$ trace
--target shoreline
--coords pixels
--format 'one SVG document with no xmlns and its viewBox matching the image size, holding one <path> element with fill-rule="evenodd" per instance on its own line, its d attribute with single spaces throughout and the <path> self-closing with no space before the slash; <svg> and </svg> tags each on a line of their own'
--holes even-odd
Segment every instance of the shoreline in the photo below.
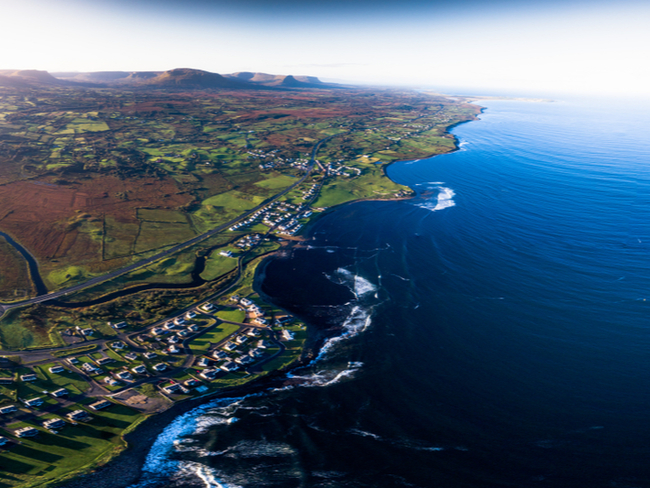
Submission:
<svg viewBox="0 0 650 488">
<path fill-rule="evenodd" d="M 181 402 L 162 412 L 150 415 L 121 439 L 127 444 L 123 450 L 115 454 L 104 464 L 94 467 L 82 468 L 77 474 L 71 473 L 69 478 L 54 482 L 50 486 L 61 488 L 87 488 L 90 482 L 94 488 L 126 488 L 140 481 L 143 475 L 143 468 L 152 446 L 158 437 L 171 423 L 176 418 L 214 399 L 232 397 L 241 397 L 266 390 L 275 382 L 283 381 L 280 375 L 303 366 L 316 357 L 327 339 L 333 336 L 314 331 L 314 326 L 305 321 L 310 331 L 305 349 L 300 359 L 285 369 L 275 371 L 246 385 L 236 387 Z M 356 203 L 378 201 L 386 202 L 411 200 L 419 195 L 412 187 L 413 195 L 389 198 L 364 198 L 352 200 L 330 207 L 319 213 L 305 225 L 303 234 L 294 239 L 287 239 L 281 248 L 266 255 L 254 279 L 253 287 L 259 290 L 270 258 L 295 247 L 299 248 L 311 240 L 309 236 L 315 224 L 321 218 L 342 207 Z M 479 106 L 480 111 L 473 119 L 456 123 L 446 127 L 445 132 L 453 136 L 454 148 L 447 152 L 419 159 L 428 159 L 460 150 L 459 139 L 449 132 L 458 125 L 479 120 L 478 116 L 487 108 Z M 385 177 L 390 179 L 386 169 L 393 164 L 413 161 L 412 159 L 394 161 L 382 166 L 382 170 Z M 265 294 L 260 295 L 265 299 L 271 298 Z"/>
</svg>

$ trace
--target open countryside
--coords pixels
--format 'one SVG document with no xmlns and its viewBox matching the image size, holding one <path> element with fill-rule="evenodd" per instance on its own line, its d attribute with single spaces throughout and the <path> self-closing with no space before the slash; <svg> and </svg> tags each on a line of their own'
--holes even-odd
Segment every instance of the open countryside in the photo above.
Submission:
<svg viewBox="0 0 650 488">
<path fill-rule="evenodd" d="M 297 241 L 307 225 L 330 207 L 354 200 L 407 198 L 413 192 L 385 178 L 384 167 L 394 161 L 415 159 L 451 151 L 457 147 L 447 128 L 475 117 L 479 109 L 460 100 L 407 91 L 314 87 L 278 90 L 134 89 L 130 87 L 86 89 L 34 86 L 27 88 L 0 88 L 0 233 L 0 262 L 4 271 L 0 273 L 0 347 L 4 356 L 0 368 L 0 485 L 5 486 L 40 486 L 100 466 L 126 447 L 121 437 L 143 421 L 179 402 L 241 386 L 300 362 L 309 341 L 308 327 L 297 318 L 264 302 L 255 287 L 255 270 L 264 257 Z"/>
</svg>

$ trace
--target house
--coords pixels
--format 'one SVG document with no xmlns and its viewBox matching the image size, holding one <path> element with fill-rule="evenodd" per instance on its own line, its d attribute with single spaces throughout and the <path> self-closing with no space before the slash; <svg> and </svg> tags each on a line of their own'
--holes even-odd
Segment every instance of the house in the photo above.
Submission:
<svg viewBox="0 0 650 488">
<path fill-rule="evenodd" d="M 247 355 L 243 356 L 241 356 L 235 359 L 235 362 L 241 365 L 244 365 L 249 364 L 253 362 L 253 358 Z"/>
<path fill-rule="evenodd" d="M 61 388 L 51 392 L 52 397 L 58 398 L 66 396 L 69 394 L 68 390 L 65 388 Z"/>
<path fill-rule="evenodd" d="M 167 365 L 164 363 L 159 363 L 155 365 L 154 364 L 153 369 L 159 372 L 165 371 L 167 369 Z"/>
<path fill-rule="evenodd" d="M 8 414 L 17 411 L 17 407 L 14 405 L 5 405 L 7 406 L 0 407 L 0 414 Z"/>
<path fill-rule="evenodd" d="M 257 342 L 257 348 L 264 349 L 271 347 L 271 344 L 268 342 L 264 340 L 261 340 Z"/>
<path fill-rule="evenodd" d="M 260 334 L 259 330 L 255 328 L 251 328 L 246 331 L 246 335 L 250 336 L 251 337 L 258 337 Z"/>
<path fill-rule="evenodd" d="M 258 305 L 254 304 L 248 307 L 247 306 L 247 311 L 249 314 L 262 315 L 264 315 L 263 314 L 262 310 Z"/>
<path fill-rule="evenodd" d="M 286 315 L 282 316 L 277 316 L 275 319 L 275 324 L 277 325 L 281 325 L 290 321 L 293 320 L 293 317 L 289 315 Z"/>
<path fill-rule="evenodd" d="M 216 378 L 216 372 L 218 372 L 214 369 L 205 369 L 198 375 L 207 380 L 212 380 Z"/>
<path fill-rule="evenodd" d="M 4 446 L 6 443 L 7 445 L 8 439 L 2 436 L 0 436 L 0 446 Z"/>
<path fill-rule="evenodd" d="M 84 336 L 90 336 L 94 334 L 94 333 L 93 329 L 89 328 L 87 328 L 81 330 L 81 334 Z"/>
<path fill-rule="evenodd" d="M 185 318 L 188 320 L 190 320 L 196 317 L 197 314 L 195 312 L 189 311 L 185 314 Z"/>
<path fill-rule="evenodd" d="M 115 376 L 121 380 L 130 381 L 133 379 L 132 375 L 127 371 L 122 371 L 118 373 Z"/>
<path fill-rule="evenodd" d="M 69 364 L 74 365 L 79 363 L 79 360 L 75 357 L 71 357 L 66 360 Z"/>
<path fill-rule="evenodd" d="M 240 335 L 235 338 L 235 342 L 237 342 L 237 344 L 241 344 L 245 343 L 248 339 L 249 338 L 243 335 Z"/>
<path fill-rule="evenodd" d="M 108 322 L 108 325 L 115 329 L 121 329 L 127 327 L 127 323 L 125 321 L 121 321 L 123 322 L 115 323 Z"/>
<path fill-rule="evenodd" d="M 192 378 L 188 380 L 187 380 L 183 383 L 186 387 L 193 388 L 200 385 L 201 383 L 200 381 L 193 378 Z"/>
<path fill-rule="evenodd" d="M 224 251 L 220 251 L 219 254 L 220 255 L 224 257 L 232 257 L 233 255 L 231 251 L 227 250 L 222 250 Z"/>
<path fill-rule="evenodd" d="M 177 354 L 181 352 L 181 350 L 174 344 L 172 344 L 167 350 L 168 353 L 171 354 Z"/>
<path fill-rule="evenodd" d="M 0 384 L 12 384 L 14 380 L 13 377 L 0 377 Z"/>
<path fill-rule="evenodd" d="M 100 374 L 98 373 L 102 371 L 91 363 L 83 363 L 82 365 L 82 369 L 92 374 Z"/>
<path fill-rule="evenodd" d="M 182 317 L 176 317 L 174 320 L 174 324 L 179 326 L 184 324 L 185 323 L 185 319 Z"/>
<path fill-rule="evenodd" d="M 121 383 L 112 377 L 110 376 L 106 376 L 104 379 L 105 382 L 111 386 L 117 386 L 121 384 Z"/>
<path fill-rule="evenodd" d="M 36 397 L 29 400 L 24 401 L 24 404 L 28 407 L 36 407 L 42 405 L 43 401 L 41 397 Z"/>
<path fill-rule="evenodd" d="M 210 366 L 212 362 L 211 362 L 209 358 L 205 357 L 201 357 L 197 363 L 198 366 L 202 367 L 206 367 Z"/>
<path fill-rule="evenodd" d="M 18 437 L 22 438 L 23 437 L 31 437 L 36 436 L 39 432 L 39 430 L 33 427 L 23 427 L 25 428 L 18 429 L 14 431 L 14 434 Z"/>
<path fill-rule="evenodd" d="M 42 425 L 46 428 L 46 429 L 51 430 L 62 428 L 66 424 L 64 420 L 60 418 L 54 418 L 44 421 Z"/>
<path fill-rule="evenodd" d="M 214 305 L 209 302 L 205 302 L 198 307 L 201 311 L 208 312 L 209 312 L 215 308 Z"/>
<path fill-rule="evenodd" d="M 252 320 L 252 323 L 262 326 L 268 325 L 268 321 L 265 318 L 261 317 L 257 317 Z"/>
<path fill-rule="evenodd" d="M 151 333 L 156 336 L 164 334 L 166 332 L 162 329 L 157 327 L 153 327 L 155 328 L 152 328 Z"/>
<path fill-rule="evenodd" d="M 62 366 L 58 365 L 49 368 L 49 372 L 55 374 L 61 373 L 65 371 L 65 370 Z"/>
<path fill-rule="evenodd" d="M 172 336 L 168 338 L 167 342 L 171 344 L 175 344 L 179 342 L 180 342 L 180 338 L 177 336 Z"/>
<path fill-rule="evenodd" d="M 180 389 L 180 385 L 178 384 L 173 384 L 166 387 L 163 387 L 162 389 L 165 393 L 170 394 L 177 392 Z"/>
<path fill-rule="evenodd" d="M 97 359 L 94 361 L 99 365 L 103 365 L 108 364 L 114 362 L 114 359 L 113 359 L 109 357 L 105 357 Z"/>
<path fill-rule="evenodd" d="M 112 405 L 113 404 L 109 401 L 105 400 L 100 400 L 102 401 L 99 401 L 89 405 L 89 408 L 96 411 L 106 408 Z"/>
<path fill-rule="evenodd" d="M 182 330 L 178 332 L 177 336 L 181 338 L 187 337 L 190 333 L 190 332 L 186 330 Z"/>
<path fill-rule="evenodd" d="M 172 321 L 169 321 L 164 324 L 164 329 L 168 330 L 169 331 L 173 330 L 176 328 L 176 324 Z"/>
<path fill-rule="evenodd" d="M 197 325 L 193 324 L 189 326 L 188 325 L 187 330 L 191 332 L 195 332 L 199 329 Z"/>
<path fill-rule="evenodd" d="M 234 351 L 236 348 L 237 346 L 238 345 L 232 342 L 229 342 L 222 348 L 230 352 Z"/>
<path fill-rule="evenodd" d="M 229 361 L 220 366 L 220 369 L 227 372 L 233 371 L 238 369 L 238 365 L 233 362 Z"/>
<path fill-rule="evenodd" d="M 23 382 L 28 382 L 35 381 L 38 379 L 36 374 L 25 374 L 20 377 Z"/>
<path fill-rule="evenodd" d="M 290 331 L 286 329 L 284 329 L 281 334 L 283 339 L 288 341 L 294 339 L 294 334 Z"/>
<path fill-rule="evenodd" d="M 76 410 L 66 415 L 69 420 L 76 421 L 82 421 L 88 418 L 89 416 L 88 412 L 84 410 Z"/>
<path fill-rule="evenodd" d="M 137 359 L 137 354 L 133 352 L 131 352 L 129 353 L 124 355 L 124 358 L 130 361 L 133 361 Z"/>
<path fill-rule="evenodd" d="M 212 357 L 218 360 L 223 360 L 227 358 L 229 356 L 223 351 L 215 351 L 212 353 Z"/>
<path fill-rule="evenodd" d="M 230 296 L 229 299 L 234 302 L 238 303 L 240 300 L 240 299 L 239 295 L 235 295 L 237 294 Z"/>
<path fill-rule="evenodd" d="M 137 374 L 143 374 L 147 371 L 145 366 L 143 365 L 139 365 L 137 366 L 132 368 L 131 371 Z"/>
<path fill-rule="evenodd" d="M 251 349 L 248 354 L 249 354 L 251 357 L 256 358 L 262 355 L 263 353 L 263 351 L 259 348 L 254 348 L 256 349 Z"/>
<path fill-rule="evenodd" d="M 110 344 L 113 349 L 120 350 L 126 348 L 126 344 L 120 341 Z"/>
<path fill-rule="evenodd" d="M 246 298 L 242 298 L 239 303 L 245 307 L 248 307 L 252 305 L 253 305 L 253 303 L 250 299 Z"/>
<path fill-rule="evenodd" d="M 143 355 L 145 359 L 150 360 L 157 357 L 157 354 L 154 352 L 146 352 L 148 353 L 144 353 Z"/>
</svg>

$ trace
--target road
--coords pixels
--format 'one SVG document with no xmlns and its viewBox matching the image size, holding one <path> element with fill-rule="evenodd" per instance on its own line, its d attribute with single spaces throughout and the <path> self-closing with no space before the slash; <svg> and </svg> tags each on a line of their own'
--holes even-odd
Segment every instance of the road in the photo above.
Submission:
<svg viewBox="0 0 650 488">
<path fill-rule="evenodd" d="M 261 204 L 224 224 L 182 243 L 148 258 L 142 260 L 104 275 L 93 278 L 83 283 L 65 289 L 39 296 L 26 300 L 9 304 L 0 304 L 0 318 L 6 312 L 14 308 L 50 301 L 72 293 L 80 291 L 99 283 L 106 281 L 157 261 L 202 241 L 227 229 L 238 222 L 247 218 L 256 212 L 285 195 L 306 180 L 313 170 L 316 163 L 315 155 L 322 144 L 334 137 L 333 135 L 318 141 L 312 150 L 309 166 L 305 174 L 295 183 L 274 196 L 268 199 Z"/>
</svg>

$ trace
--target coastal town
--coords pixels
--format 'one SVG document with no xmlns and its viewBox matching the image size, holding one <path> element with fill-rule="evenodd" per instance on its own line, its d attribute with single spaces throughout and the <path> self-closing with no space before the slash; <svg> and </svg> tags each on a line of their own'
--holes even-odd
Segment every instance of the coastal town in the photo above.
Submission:
<svg viewBox="0 0 650 488">
<path fill-rule="evenodd" d="M 115 426 L 113 421 L 160 412 L 177 402 L 212 393 L 222 388 L 227 376 L 241 380 L 262 375 L 294 360 L 306 337 L 306 327 L 289 314 L 270 313 L 250 298 L 233 295 L 221 300 L 219 305 L 206 301 L 180 314 L 139 331 L 126 321 L 109 322 L 109 326 L 118 332 L 114 340 L 96 339 L 93 329 L 80 329 L 72 333 L 82 339 L 77 347 L 28 353 L 0 359 L 0 428 L 4 434 L 0 438 L 0 445 L 5 450 L 20 445 L 25 438 L 56 436 L 67 429 L 77 431 L 93 427 L 109 433 Z"/>
<path fill-rule="evenodd" d="M 359 200 L 396 200 L 412 196 L 414 191 L 385 177 L 389 163 L 453 151 L 457 143 L 446 131 L 451 124 L 473 119 L 480 109 L 460 101 L 416 92 L 338 91 L 257 92 L 217 91 L 139 91 L 131 98 L 129 88 L 118 87 L 100 92 L 44 86 L 24 91 L 0 87 L 0 245 L 0 421 L 0 487 L 43 487 L 97 469 L 128 448 L 127 437 L 164 412 L 263 383 L 265 378 L 282 378 L 282 372 L 299 364 L 314 339 L 304 322 L 260 295 L 257 270 L 267 258 L 302 243 L 312 223 L 338 205 Z"/>
</svg>

